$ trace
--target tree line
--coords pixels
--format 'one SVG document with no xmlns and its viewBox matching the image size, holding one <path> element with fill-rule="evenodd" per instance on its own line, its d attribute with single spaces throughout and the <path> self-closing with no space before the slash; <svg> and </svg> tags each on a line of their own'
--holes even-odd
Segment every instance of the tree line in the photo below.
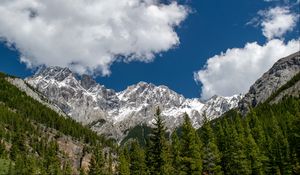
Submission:
<svg viewBox="0 0 300 175">
<path fill-rule="evenodd" d="M 290 174 L 300 174 L 300 98 L 290 97 L 277 104 L 273 105 L 263 104 L 254 109 L 246 116 L 241 116 L 238 111 L 234 110 L 229 111 L 222 117 L 213 121 L 209 122 L 205 116 L 202 127 L 198 130 L 194 129 L 190 120 L 186 113 L 184 117 L 184 122 L 180 128 L 170 134 L 166 134 L 166 130 L 159 108 L 156 112 L 154 126 L 150 134 L 146 139 L 146 146 L 140 146 L 140 143 L 134 139 L 126 143 L 119 152 L 119 165 L 118 170 L 120 175 L 133 175 L 137 174 L 142 175 L 200 175 L 221 174 L 242 175 L 279 174 L 283 175 Z"/>
</svg>

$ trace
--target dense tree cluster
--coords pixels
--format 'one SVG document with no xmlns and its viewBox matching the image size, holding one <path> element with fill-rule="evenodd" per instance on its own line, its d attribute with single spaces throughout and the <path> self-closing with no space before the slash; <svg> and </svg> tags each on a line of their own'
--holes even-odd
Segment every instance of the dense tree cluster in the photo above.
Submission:
<svg viewBox="0 0 300 175">
<path fill-rule="evenodd" d="M 5 80 L 6 75 L 0 74 L 0 100 L 5 106 L 14 110 L 19 114 L 26 118 L 36 122 L 42 124 L 47 127 L 56 129 L 67 135 L 69 135 L 80 140 L 82 140 L 87 143 L 95 144 L 101 138 L 94 132 L 93 132 L 88 128 L 83 126 L 70 118 L 65 118 L 59 115 L 54 111 L 48 108 L 44 105 L 40 103 L 32 98 L 27 96 L 24 92 L 22 92 L 17 88 Z M 102 138 L 103 142 L 106 139 Z"/>
<path fill-rule="evenodd" d="M 263 104 L 252 110 L 248 115 L 243 117 L 235 110 L 230 111 L 220 118 L 214 121 L 210 122 L 204 117 L 204 122 L 202 127 L 197 131 L 193 128 L 188 116 L 184 115 L 184 123 L 179 129 L 171 134 L 166 134 L 162 117 L 158 110 L 155 116 L 154 128 L 149 136 L 147 143 L 145 147 L 140 146 L 138 142 L 134 140 L 127 142 L 121 151 L 119 162 L 119 170 L 121 175 L 138 174 L 165 175 L 185 175 L 216 174 L 251 175 L 268 174 L 272 175 L 277 174 L 300 174 L 300 98 L 288 97 L 278 104 L 273 105 Z"/>
<path fill-rule="evenodd" d="M 90 169 L 96 169 L 102 172 L 104 170 L 108 172 L 105 174 L 112 174 L 111 169 L 112 162 L 108 161 L 112 151 L 110 151 L 106 157 L 102 156 L 104 147 L 109 147 L 114 148 L 114 143 L 105 139 L 104 137 L 98 135 L 94 132 L 71 119 L 60 116 L 55 112 L 25 94 L 5 80 L 6 75 L 0 73 L 0 174 L 5 174 L 28 175 L 33 174 L 70 175 L 80 171 L 80 170 L 73 170 L 68 159 L 58 148 L 57 139 L 62 136 L 71 138 L 84 144 L 88 150 L 93 156 Z M 82 174 L 89 173 L 86 171 L 81 171 Z M 90 171 L 91 175 L 94 172 Z"/>
</svg>

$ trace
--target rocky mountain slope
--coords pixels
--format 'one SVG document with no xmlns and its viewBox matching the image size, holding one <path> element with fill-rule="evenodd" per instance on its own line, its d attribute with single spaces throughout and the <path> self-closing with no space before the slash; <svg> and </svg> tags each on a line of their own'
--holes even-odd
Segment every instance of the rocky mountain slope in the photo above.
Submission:
<svg viewBox="0 0 300 175">
<path fill-rule="evenodd" d="M 119 92 L 107 88 L 97 83 L 88 75 L 79 76 L 75 74 L 67 68 L 53 67 L 40 69 L 33 77 L 26 78 L 26 82 L 35 88 L 63 110 L 65 113 L 77 121 L 90 126 L 93 130 L 120 140 L 124 137 L 129 129 L 141 124 L 145 124 L 151 126 L 155 109 L 159 106 L 162 110 L 162 114 L 166 123 L 167 128 L 171 130 L 180 125 L 182 121 L 182 115 L 186 112 L 191 117 L 194 127 L 199 128 L 201 125 L 204 112 L 209 119 L 214 119 L 230 109 L 235 108 L 242 97 L 241 95 L 237 95 L 230 97 L 225 97 L 215 96 L 205 102 L 201 102 L 200 99 L 188 99 L 164 86 L 156 86 L 150 83 L 141 82 L 135 85 L 130 86 L 123 91 Z"/>
<path fill-rule="evenodd" d="M 115 155 L 114 143 L 99 136 L 94 132 L 71 119 L 64 114 L 55 104 L 47 102 L 47 98 L 35 91 L 21 79 L 9 76 L 0 72 L 0 162 L 4 162 L 6 166 L 0 165 L 0 174 L 71 174 L 78 175 L 81 169 L 86 172 L 89 170 L 90 161 L 93 154 L 94 150 L 99 149 L 100 144 L 104 150 L 100 150 L 107 155 Z M 108 162 L 107 156 L 104 161 Z M 115 165 L 113 161 L 111 165 Z"/>
<path fill-rule="evenodd" d="M 51 109 L 58 113 L 58 114 L 63 116 L 66 117 L 66 114 L 55 104 L 50 101 L 47 100 L 47 97 L 46 97 L 40 93 L 36 91 L 27 84 L 26 83 L 25 81 L 19 78 L 17 78 L 7 77 L 6 80 L 11 83 L 11 84 L 15 86 L 20 90 L 26 93 L 26 95 L 27 95 Z"/>
<path fill-rule="evenodd" d="M 239 107 L 242 113 L 244 114 L 248 112 L 250 107 L 254 107 L 261 103 L 265 102 L 269 97 L 290 80 L 297 75 L 300 71 L 300 51 L 281 59 L 274 64 L 271 69 L 262 75 L 250 88 L 249 92 L 245 96 L 239 103 Z M 299 82 L 294 85 L 281 94 L 282 95 L 278 94 L 278 98 L 282 98 L 283 95 L 288 95 L 299 94 Z"/>
<path fill-rule="evenodd" d="M 268 99 L 271 104 L 277 103 L 281 101 L 284 97 L 289 96 L 299 97 L 300 95 L 300 71 L 296 76 L 291 79 L 288 83 L 283 86 L 275 93 Z"/>
</svg>

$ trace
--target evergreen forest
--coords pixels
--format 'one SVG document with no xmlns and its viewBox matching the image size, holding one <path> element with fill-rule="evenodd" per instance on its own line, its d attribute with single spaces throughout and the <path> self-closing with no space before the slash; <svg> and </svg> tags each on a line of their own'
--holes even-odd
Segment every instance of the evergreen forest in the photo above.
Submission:
<svg viewBox="0 0 300 175">
<path fill-rule="evenodd" d="M 246 116 L 242 116 L 238 110 L 231 110 L 218 119 L 210 121 L 204 116 L 203 126 L 197 130 L 193 127 L 188 115 L 184 114 L 184 122 L 181 127 L 171 133 L 167 132 L 159 107 L 154 115 L 155 121 L 151 129 L 141 126 L 139 130 L 147 130 L 146 134 L 138 138 L 133 135 L 120 145 L 114 141 L 98 135 L 94 132 L 71 119 L 60 115 L 25 94 L 6 80 L 7 75 L 0 73 L 0 174 L 15 175 L 37 174 L 54 175 L 59 174 L 64 175 L 75 174 L 98 175 L 109 175 L 113 174 L 124 175 L 215 175 L 223 174 L 234 175 L 277 175 L 300 174 L 300 97 L 286 97 L 276 104 L 263 103 L 252 109 Z M 78 143 L 82 148 L 82 156 L 80 160 L 76 161 L 68 154 L 62 150 L 60 140 L 67 142 Z M 90 156 L 88 166 L 83 165 L 85 154 Z"/>
</svg>

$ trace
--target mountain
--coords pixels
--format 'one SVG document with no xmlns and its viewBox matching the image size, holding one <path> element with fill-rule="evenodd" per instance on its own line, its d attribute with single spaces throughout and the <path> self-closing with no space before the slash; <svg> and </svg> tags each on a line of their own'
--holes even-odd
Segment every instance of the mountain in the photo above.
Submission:
<svg viewBox="0 0 300 175">
<path fill-rule="evenodd" d="M 90 166 L 92 157 L 95 151 L 101 148 L 102 154 L 117 154 L 113 151 L 114 143 L 98 135 L 94 132 L 71 119 L 52 103 L 49 103 L 45 97 L 35 91 L 22 80 L 18 78 L 8 76 L 0 72 L 0 174 L 72 174 L 76 175 L 83 171 L 87 172 Z M 106 159 L 101 161 L 109 162 Z"/>
<path fill-rule="evenodd" d="M 203 102 L 196 98 L 192 99 L 188 99 L 181 95 L 171 90 L 166 86 L 155 86 L 154 84 L 143 82 L 130 86 L 126 89 L 120 92 L 109 89 L 95 82 L 90 76 L 86 75 L 79 76 L 73 73 L 69 68 L 51 67 L 40 69 L 35 75 L 26 79 L 27 83 L 32 86 L 44 95 L 53 103 L 60 107 L 66 114 L 77 121 L 89 126 L 96 132 L 110 136 L 118 140 L 122 140 L 130 129 L 138 125 L 144 124 L 148 126 L 152 126 L 154 110 L 159 106 L 162 110 L 162 114 L 167 127 L 170 131 L 179 126 L 182 122 L 182 117 L 185 112 L 188 113 L 195 128 L 200 128 L 203 118 L 202 116 L 205 112 L 209 119 L 214 119 L 230 109 L 237 107 L 239 101 L 243 96 L 237 95 L 230 97 L 225 97 L 215 96 L 205 102 Z"/>
<path fill-rule="evenodd" d="M 274 93 L 280 89 L 284 85 L 294 77 L 300 72 L 300 51 L 279 60 L 251 86 L 249 92 L 245 94 L 245 96 L 239 103 L 239 108 L 243 114 L 249 113 L 249 109 L 255 107 L 259 104 L 268 101 L 271 96 L 275 97 Z M 287 95 L 291 95 L 298 96 L 300 93 L 300 80 L 295 80 L 294 84 L 287 88 L 282 92 L 276 94 L 277 98 L 275 101 L 279 101 L 283 96 Z"/>
</svg>

